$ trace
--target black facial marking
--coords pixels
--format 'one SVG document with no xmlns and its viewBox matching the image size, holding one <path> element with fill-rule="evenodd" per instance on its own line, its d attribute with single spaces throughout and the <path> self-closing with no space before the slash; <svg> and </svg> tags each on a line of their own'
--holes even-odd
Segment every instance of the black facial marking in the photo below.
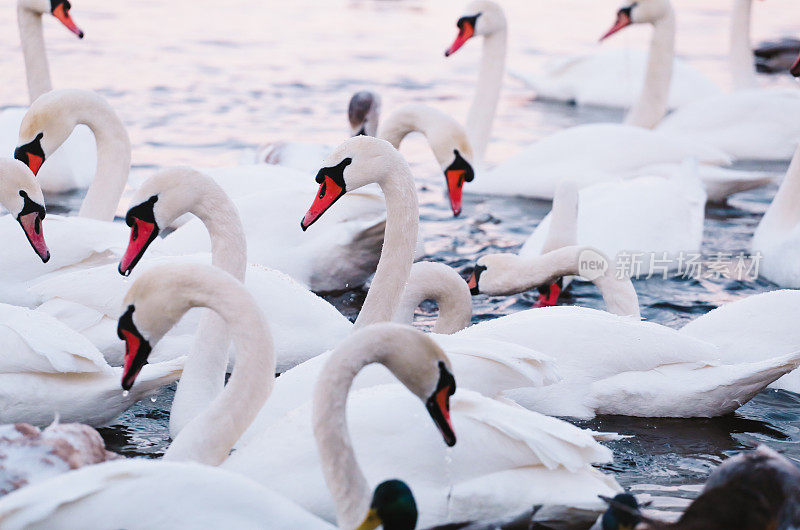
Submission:
<svg viewBox="0 0 800 530">
<path fill-rule="evenodd" d="M 638 4 L 638 2 L 635 2 L 630 5 L 626 7 L 619 9 L 617 15 L 618 17 L 624 14 L 630 21 L 632 18 L 632 11 Z"/>
<path fill-rule="evenodd" d="M 136 218 L 146 222 L 155 224 L 157 226 L 154 215 L 154 206 L 158 199 L 158 195 L 153 195 L 147 200 L 129 209 L 126 215 L 126 224 L 130 227 L 134 225 L 134 218 Z"/>
<path fill-rule="evenodd" d="M 315 181 L 320 184 L 324 183 L 325 177 L 328 177 L 332 180 L 346 192 L 346 187 L 343 174 L 345 168 L 352 163 L 352 159 L 348 157 L 335 166 L 320 169 L 317 174 Z"/>
<path fill-rule="evenodd" d="M 45 154 L 41 145 L 41 141 L 43 137 L 43 133 L 39 133 L 32 141 L 16 148 L 14 152 L 14 158 L 28 165 L 28 159 L 26 155 L 29 153 L 39 157 L 44 161 L 45 159 Z"/>
<path fill-rule="evenodd" d="M 475 278 L 475 287 L 471 288 L 470 291 L 472 295 L 476 295 L 480 294 L 479 283 L 481 274 L 488 268 L 482 265 L 476 264 L 473 274 Z"/>
<path fill-rule="evenodd" d="M 455 161 L 449 165 L 445 171 L 456 170 L 465 170 L 465 182 L 472 182 L 474 179 L 474 171 L 471 165 L 467 160 L 463 158 L 458 150 L 454 149 Z"/>
<path fill-rule="evenodd" d="M 455 434 L 451 429 L 440 408 L 437 401 L 437 395 L 444 389 L 448 389 L 447 398 L 447 404 L 449 409 L 449 397 L 455 393 L 456 389 L 456 383 L 454 377 L 447 369 L 443 361 L 439 361 L 438 365 L 440 374 L 436 388 L 426 402 L 426 407 L 429 413 L 441 431 L 448 446 L 453 446 L 456 442 L 456 438 Z"/>
<path fill-rule="evenodd" d="M 67 0 L 52 0 L 50 1 L 51 5 L 51 13 L 53 13 L 58 6 L 62 4 L 63 4 L 63 8 L 65 12 L 67 12 L 71 9 L 71 5 L 69 1 Z"/>
<path fill-rule="evenodd" d="M 357 136 L 367 136 L 365 126 L 362 126 L 360 130 L 354 135 Z"/>
<path fill-rule="evenodd" d="M 18 215 L 18 219 L 23 216 L 34 212 L 38 213 L 36 231 L 38 234 L 40 230 L 39 222 L 45 218 L 46 212 L 45 207 L 30 199 L 28 195 L 25 191 L 20 190 L 19 194 L 23 199 L 23 207 Z"/>
<path fill-rule="evenodd" d="M 474 30 L 478 17 L 483 13 L 477 13 L 476 15 L 470 16 L 464 16 L 458 19 L 457 23 L 457 27 L 461 30 L 463 30 L 463 25 L 468 22 Z"/>
</svg>

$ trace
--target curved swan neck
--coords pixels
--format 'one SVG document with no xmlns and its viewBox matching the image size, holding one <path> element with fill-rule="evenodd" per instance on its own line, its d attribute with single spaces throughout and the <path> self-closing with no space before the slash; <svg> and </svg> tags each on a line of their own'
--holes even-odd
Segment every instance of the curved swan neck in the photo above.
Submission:
<svg viewBox="0 0 800 530">
<path fill-rule="evenodd" d="M 354 324 L 354 329 L 378 322 L 386 322 L 392 320 L 411 270 L 417 240 L 419 219 L 418 202 L 412 174 L 407 164 L 395 164 L 387 175 L 378 181 L 385 198 L 387 212 L 383 247 L 374 277 L 361 310 Z"/>
<path fill-rule="evenodd" d="M 42 14 L 18 4 L 17 9 L 17 15 L 22 51 L 24 59 L 29 97 L 31 103 L 41 95 L 52 90 L 49 67 L 45 46 L 42 23 Z"/>
<path fill-rule="evenodd" d="M 592 247 L 567 246 L 539 256 L 521 259 L 520 280 L 528 288 L 548 284 L 563 276 L 579 274 L 579 261 L 584 251 L 591 250 L 594 256 L 600 254 Z M 614 270 L 608 269 L 606 273 L 592 280 L 602 294 L 608 312 L 623 316 L 633 316 L 640 319 L 640 311 L 638 297 L 630 279 L 626 277 L 618 278 Z M 606 257 L 606 263 L 610 262 Z"/>
<path fill-rule="evenodd" d="M 432 330 L 434 333 L 451 334 L 461 330 L 469 325 L 472 315 L 472 301 L 468 286 L 455 270 L 442 263 L 430 262 L 417 262 L 412 265 L 410 277 L 392 321 L 399 323 L 412 324 L 416 308 L 425 300 L 433 300 L 437 303 L 439 310 L 437 318 Z"/>
<path fill-rule="evenodd" d="M 767 211 L 759 224 L 756 232 L 766 230 L 771 231 L 784 232 L 794 229 L 800 222 L 800 211 L 797 207 L 800 196 L 800 146 L 798 146 L 785 176 Z"/>
<path fill-rule="evenodd" d="M 733 89 L 743 89 L 755 87 L 757 83 L 751 41 L 751 22 L 752 0 L 735 0 L 731 18 L 729 64 L 732 76 Z"/>
<path fill-rule="evenodd" d="M 70 104 L 74 112 L 76 123 L 86 124 L 95 135 L 97 150 L 97 165 L 94 179 L 81 205 L 79 216 L 104 221 L 113 220 L 120 198 L 126 185 L 130 169 L 131 153 L 130 139 L 122 122 L 107 102 L 95 94 L 75 90 L 71 95 L 64 98 L 64 104 Z"/>
<path fill-rule="evenodd" d="M 368 483 L 356 459 L 349 431 L 346 412 L 347 399 L 354 379 L 361 369 L 372 363 L 382 363 L 406 385 L 409 372 L 416 380 L 425 377 L 425 350 L 432 341 L 422 333 L 407 326 L 388 323 L 381 323 L 361 330 L 348 338 L 334 350 L 321 371 L 314 389 L 312 417 L 312 423 L 323 472 L 328 488 L 336 505 L 338 527 L 350 529 L 356 528 L 366 515 L 369 508 L 371 496 Z"/>
<path fill-rule="evenodd" d="M 185 213 L 192 213 L 202 221 L 209 232 L 212 247 L 211 256 L 213 265 L 229 273 L 240 282 L 244 282 L 247 267 L 246 240 L 242 223 L 236 206 L 213 179 L 192 169 L 183 168 L 174 170 L 166 177 L 178 183 L 173 192 L 186 195 L 189 201 L 188 208 L 180 208 L 169 216 L 174 219 Z M 229 333 L 223 319 L 213 311 L 207 310 L 203 314 L 198 327 L 191 356 L 187 360 L 174 397 L 170 417 L 170 432 L 174 437 L 222 391 L 228 360 Z"/>
<path fill-rule="evenodd" d="M 195 280 L 203 287 L 189 294 L 195 307 L 206 307 L 216 312 L 228 326 L 238 352 L 237 361 L 228 383 L 207 409 L 188 423 L 169 447 L 163 458 L 173 460 L 190 460 L 209 465 L 218 465 L 226 459 L 231 449 L 256 416 L 273 389 L 276 362 L 272 338 L 265 320 L 256 302 L 238 282 L 234 285 L 227 279 L 221 282 L 216 275 L 207 274 Z"/>
<path fill-rule="evenodd" d="M 654 23 L 644 85 L 639 98 L 626 117 L 625 123 L 649 129 L 655 128 L 665 115 L 668 109 L 669 93 L 672 77 L 674 57 L 676 23 L 674 11 L 670 6 L 667 14 L 661 19 Z"/>
<path fill-rule="evenodd" d="M 490 137 L 504 77 L 507 41 L 507 30 L 503 29 L 484 36 L 483 47 L 477 85 L 471 106 L 466 119 L 466 128 L 474 153 L 476 165 L 480 165 L 483 161 Z"/>
<path fill-rule="evenodd" d="M 464 129 L 451 117 L 438 109 L 422 104 L 410 104 L 399 108 L 384 120 L 378 131 L 378 137 L 387 141 L 397 150 L 404 138 L 412 132 L 420 132 L 424 134 L 440 166 L 444 168 L 453 160 L 453 148 L 457 147 L 463 156 L 471 159 L 473 154 Z"/>
</svg>

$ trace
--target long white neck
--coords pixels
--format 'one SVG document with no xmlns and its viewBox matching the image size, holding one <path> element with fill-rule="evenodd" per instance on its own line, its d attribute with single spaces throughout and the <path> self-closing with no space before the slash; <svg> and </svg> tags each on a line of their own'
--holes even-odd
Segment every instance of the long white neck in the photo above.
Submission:
<svg viewBox="0 0 800 530">
<path fill-rule="evenodd" d="M 130 169 L 131 147 L 127 131 L 119 118 L 107 102 L 95 94 L 79 91 L 70 91 L 73 95 L 63 98 L 63 105 L 74 105 L 76 123 L 86 124 L 95 135 L 97 150 L 97 166 L 94 179 L 81 205 L 79 216 L 104 221 L 113 220 L 120 198 L 126 185 Z"/>
<path fill-rule="evenodd" d="M 583 252 L 588 249 L 593 251 L 596 257 L 599 253 L 589 247 L 567 246 L 539 256 L 521 259 L 518 275 L 520 283 L 528 288 L 541 285 L 548 285 L 558 278 L 569 275 L 579 275 L 579 260 Z M 640 318 L 640 311 L 638 297 L 630 279 L 626 277 L 618 278 L 613 270 L 608 270 L 606 273 L 592 280 L 601 292 L 608 312 L 625 316 L 631 315 Z"/>
<path fill-rule="evenodd" d="M 760 222 L 756 232 L 757 237 L 761 231 L 777 234 L 782 234 L 795 229 L 800 221 L 800 209 L 797 205 L 800 201 L 800 146 L 798 146 L 788 170 L 767 211 Z"/>
<path fill-rule="evenodd" d="M 756 74 L 751 43 L 751 20 L 752 0 L 734 0 L 734 4 L 731 18 L 729 63 L 732 77 L 733 88 L 737 90 L 751 88 L 757 86 Z"/>
<path fill-rule="evenodd" d="M 480 165 L 483 161 L 490 137 L 493 123 L 500 95 L 505 69 L 505 65 L 507 41 L 507 29 L 502 29 L 485 36 L 483 43 L 483 48 L 476 89 L 466 121 L 466 128 L 474 153 L 476 165 Z"/>
<path fill-rule="evenodd" d="M 218 465 L 226 459 L 232 447 L 252 422 L 272 391 L 276 364 L 273 343 L 268 327 L 256 302 L 240 284 L 232 285 L 230 281 L 219 281 L 214 275 L 197 279 L 204 286 L 191 294 L 195 306 L 210 308 L 220 315 L 230 331 L 237 350 L 237 360 L 230 378 L 222 391 L 210 405 L 185 426 L 166 452 L 164 459 L 183 461 L 189 460 L 209 465 Z"/>
<path fill-rule="evenodd" d="M 337 510 L 337 521 L 339 528 L 352 529 L 357 527 L 367 514 L 370 502 L 370 488 L 354 453 L 347 422 L 346 407 L 348 396 L 354 378 L 363 367 L 373 363 L 381 363 L 402 380 L 397 368 L 399 364 L 406 363 L 406 371 L 415 370 L 419 373 L 424 372 L 425 359 L 419 357 L 429 339 L 410 327 L 384 323 L 365 328 L 347 338 L 331 355 L 320 373 L 314 391 L 312 419 L 313 428 L 324 476 Z"/>
<path fill-rule="evenodd" d="M 639 98 L 626 117 L 625 123 L 649 129 L 655 128 L 667 112 L 674 57 L 676 22 L 674 12 L 671 7 L 665 16 L 653 24 L 653 28 L 645 79 L 642 92 Z"/>
<path fill-rule="evenodd" d="M 454 119 L 442 111 L 426 105 L 418 104 L 409 104 L 398 109 L 382 122 L 377 134 L 381 138 L 389 142 L 397 150 L 405 137 L 412 132 L 420 132 L 424 134 L 439 164 L 443 168 L 453 160 L 453 149 L 458 148 L 463 156 L 470 160 L 473 154 L 468 142 L 466 133 L 460 124 Z"/>
<path fill-rule="evenodd" d="M 402 297 L 394 316 L 393 321 L 399 323 L 412 324 L 416 308 L 425 300 L 433 300 L 437 303 L 439 310 L 437 318 L 432 330 L 434 333 L 451 334 L 461 330 L 469 325 L 472 315 L 472 302 L 469 288 L 463 278 L 452 268 L 442 263 L 432 262 L 417 262 L 412 265 L 410 276 Z"/>
<path fill-rule="evenodd" d="M 194 170 L 183 168 L 173 171 L 170 177 L 181 183 L 170 191 L 174 193 L 183 193 L 195 197 L 188 208 L 174 213 L 175 218 L 186 213 L 192 213 L 204 223 L 210 235 L 212 264 L 230 274 L 240 282 L 244 282 L 247 264 L 246 238 L 238 210 L 231 200 L 213 179 Z M 228 362 L 229 333 L 224 321 L 217 313 L 206 309 L 200 321 L 191 356 L 187 360 L 173 400 L 170 416 L 170 432 L 173 438 L 222 391 Z"/>
<path fill-rule="evenodd" d="M 577 244 L 577 224 L 579 191 L 577 185 L 571 182 L 564 181 L 557 187 L 552 206 L 549 230 L 541 252 L 543 254 L 563 247 Z"/>
<path fill-rule="evenodd" d="M 416 246 L 419 220 L 418 202 L 412 174 L 407 164 L 395 164 L 392 171 L 378 181 L 385 198 L 387 213 L 383 248 L 372 283 L 361 310 L 354 324 L 354 330 L 373 323 L 391 321 L 395 312 L 409 276 Z"/>
<path fill-rule="evenodd" d="M 21 45 L 24 59 L 30 103 L 43 94 L 50 91 L 52 87 L 43 33 L 42 20 L 42 14 L 18 4 L 17 9 L 17 14 Z"/>
</svg>

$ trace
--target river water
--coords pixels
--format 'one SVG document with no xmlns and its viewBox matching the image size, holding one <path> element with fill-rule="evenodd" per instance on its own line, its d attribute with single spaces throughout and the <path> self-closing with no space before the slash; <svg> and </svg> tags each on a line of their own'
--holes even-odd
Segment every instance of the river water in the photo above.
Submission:
<svg viewBox="0 0 800 530">
<path fill-rule="evenodd" d="M 346 101 L 354 90 L 369 88 L 381 92 L 385 112 L 412 101 L 434 105 L 462 120 L 470 102 L 480 47 L 471 42 L 449 60 L 441 53 L 453 39 L 463 3 L 450 0 L 296 0 L 292 2 L 229 0 L 217 2 L 190 0 L 118 2 L 74 0 L 72 14 L 87 36 L 79 42 L 54 20 L 44 20 L 54 86 L 94 89 L 108 99 L 129 129 L 133 146 L 133 175 L 140 179 L 159 167 L 184 164 L 200 167 L 234 165 L 261 143 L 271 140 L 307 140 L 334 144 L 346 137 Z M 725 457 L 762 442 L 800 460 L 800 396 L 781 391 L 766 391 L 731 416 L 717 419 L 661 420 L 603 417 L 580 425 L 634 436 L 611 444 L 616 460 L 606 468 L 625 486 L 656 498 L 656 508 L 670 510 L 696 495 L 708 472 Z M 516 251 L 549 209 L 549 203 L 522 199 L 467 196 L 462 217 L 453 219 L 443 195 L 441 174 L 422 138 L 410 138 L 402 148 L 418 178 L 427 259 L 442 261 L 464 272 L 483 252 Z M 618 5 L 614 0 L 505 0 L 510 29 L 508 67 L 515 71 L 534 71 L 550 58 L 597 49 L 597 39 L 612 22 Z M 622 112 L 533 101 L 531 91 L 507 76 L 487 160 L 490 164 L 506 158 L 524 146 L 562 128 L 582 123 L 621 120 Z M 776 288 L 768 282 L 670 278 L 635 282 L 644 318 L 676 328 L 723 303 Z M 678 53 L 723 87 L 728 81 L 725 58 L 730 0 L 675 0 L 679 20 Z M 776 190 L 776 185 L 734 197 L 727 205 L 708 207 L 703 253 L 746 251 L 754 229 Z M 102 432 L 111 448 L 127 455 L 159 456 L 169 442 L 166 424 L 173 389 L 166 389 L 152 401 L 143 401 Z M 6 36 L 0 43 L 0 105 L 25 105 L 27 96 L 11 0 L 1 1 L 0 33 Z M 797 29 L 795 0 L 771 0 L 755 3 L 754 40 L 784 36 Z M 475 322 L 529 308 L 537 293 L 500 298 L 474 297 Z M 648 28 L 628 28 L 603 45 L 635 49 L 646 45 Z M 563 303 L 602 307 L 602 299 L 591 284 L 576 284 Z M 354 318 L 364 294 L 359 291 L 328 297 L 347 315 Z M 79 197 L 48 197 L 48 205 L 55 210 L 75 210 Z M 419 313 L 420 325 L 429 326 L 436 309 L 428 304 Z M 782 174 L 785 164 L 745 165 Z M 794 84 L 786 77 L 763 78 L 764 84 Z"/>
</svg>

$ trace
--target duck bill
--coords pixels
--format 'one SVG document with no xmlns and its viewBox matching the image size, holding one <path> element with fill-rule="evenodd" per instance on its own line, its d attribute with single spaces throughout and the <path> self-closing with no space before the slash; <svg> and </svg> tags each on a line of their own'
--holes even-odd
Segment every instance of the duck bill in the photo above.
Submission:
<svg viewBox="0 0 800 530">
<path fill-rule="evenodd" d="M 613 26 L 599 39 L 602 41 L 621 30 L 628 26 L 632 24 L 631 20 L 630 15 L 623 11 L 618 14 L 617 19 Z"/>
<path fill-rule="evenodd" d="M 143 256 L 149 246 L 159 233 L 159 229 L 156 223 L 148 222 L 134 217 L 131 221 L 131 236 L 126 250 L 119 264 L 118 271 L 124 276 L 129 276 L 133 269 Z"/>
<path fill-rule="evenodd" d="M 798 56 L 798 57 L 790 69 L 790 73 L 795 77 L 800 77 L 800 56 Z"/>
<path fill-rule="evenodd" d="M 331 178 L 326 176 L 320 186 L 317 196 L 301 222 L 301 228 L 304 231 L 320 218 L 338 199 L 344 195 L 345 189 L 339 185 Z"/>
<path fill-rule="evenodd" d="M 81 39 L 84 37 L 84 33 L 73 20 L 69 14 L 64 2 L 62 2 L 55 7 L 52 11 L 53 16 L 59 20 L 63 25 Z"/>
<path fill-rule="evenodd" d="M 38 212 L 31 212 L 26 214 L 18 216 L 18 221 L 22 228 L 29 242 L 34 250 L 43 262 L 46 263 L 50 260 L 50 253 L 43 235 L 41 214 Z"/>
<path fill-rule="evenodd" d="M 448 57 L 461 48 L 468 40 L 474 36 L 474 26 L 468 22 L 465 22 L 459 26 L 459 32 L 456 38 L 449 48 L 445 52 L 445 56 Z"/>
<path fill-rule="evenodd" d="M 445 173 L 452 212 L 457 218 L 462 210 L 462 205 L 463 187 L 466 177 L 466 170 L 448 170 Z"/>
<path fill-rule="evenodd" d="M 379 527 L 382 523 L 380 516 L 378 514 L 376 509 L 370 508 L 366 517 L 356 529 L 357 530 L 373 530 Z"/>
</svg>

